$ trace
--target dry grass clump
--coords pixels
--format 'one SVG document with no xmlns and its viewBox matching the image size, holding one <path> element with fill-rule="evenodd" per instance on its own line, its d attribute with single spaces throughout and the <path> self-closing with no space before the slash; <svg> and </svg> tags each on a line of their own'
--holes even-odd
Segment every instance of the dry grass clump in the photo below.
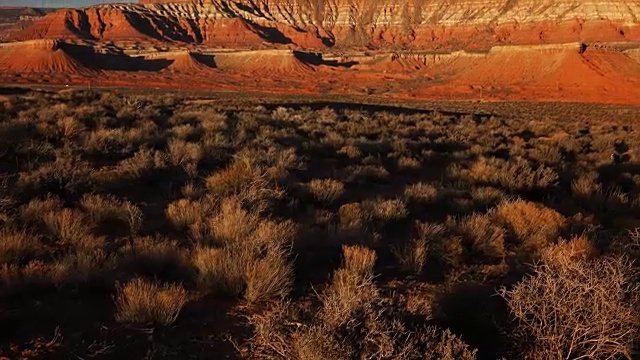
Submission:
<svg viewBox="0 0 640 360">
<path fill-rule="evenodd" d="M 492 221 L 491 217 L 485 214 L 474 214 L 458 221 L 456 225 L 456 231 L 460 233 L 469 243 L 472 255 L 478 255 L 482 258 L 491 260 L 502 259 L 506 256 L 505 245 L 505 231 L 499 226 Z"/>
<path fill-rule="evenodd" d="M 377 257 L 375 251 L 362 246 L 342 246 L 343 260 L 343 268 L 361 276 L 373 275 L 373 270 Z"/>
<path fill-rule="evenodd" d="M 162 325 L 170 325 L 175 321 L 187 301 L 187 292 L 181 285 L 161 284 L 145 280 L 141 278 L 136 278 L 123 285 L 118 285 L 115 297 L 116 309 L 116 320 L 120 322 L 136 322 L 141 323 L 152 322 Z"/>
<path fill-rule="evenodd" d="M 166 157 L 163 152 L 156 150 L 152 150 L 142 149 L 131 156 L 119 162 L 114 168 L 108 169 L 102 169 L 94 174 L 94 178 L 101 183 L 122 183 L 126 181 L 134 181 L 152 177 L 155 172 L 166 167 Z"/>
<path fill-rule="evenodd" d="M 28 172 L 21 172 L 17 182 L 18 188 L 27 193 L 33 192 L 43 194 L 53 191 L 60 192 L 67 194 L 75 194 L 89 187 L 91 182 L 90 175 L 91 171 L 89 163 L 83 160 L 69 149 L 63 149 L 56 152 L 56 156 L 55 161 L 41 164 L 37 170 Z"/>
<path fill-rule="evenodd" d="M 516 320 L 518 333 L 528 337 L 513 339 L 525 347 L 520 357 L 536 359 L 606 359 L 621 358 L 632 359 L 632 352 L 639 333 L 637 310 L 639 303 L 639 289 L 629 264 L 625 259 L 605 257 L 593 260 L 587 260 L 570 256 L 561 258 L 555 257 L 550 261 L 544 261 L 535 266 L 533 275 L 529 276 L 510 290 L 502 290 L 501 294 L 506 300 Z"/>
<path fill-rule="evenodd" d="M 44 216 L 49 213 L 54 212 L 60 212 L 63 208 L 63 204 L 61 200 L 56 197 L 49 196 L 43 199 L 33 199 L 31 200 L 20 208 L 20 219 L 29 224 L 36 225 L 42 224 L 44 221 Z"/>
<path fill-rule="evenodd" d="M 294 277 L 292 265 L 288 262 L 289 253 L 283 249 L 272 249 L 263 257 L 255 260 L 248 264 L 245 270 L 246 289 L 243 297 L 250 303 L 255 303 L 275 298 L 281 299 L 287 296 L 293 287 L 293 283 Z"/>
<path fill-rule="evenodd" d="M 142 214 L 140 210 L 137 206 L 126 200 L 119 199 L 109 195 L 91 194 L 86 194 L 81 198 L 80 205 L 87 214 L 92 224 L 96 227 L 101 227 L 104 232 L 111 232 L 116 234 L 125 235 L 135 233 L 141 220 Z"/>
<path fill-rule="evenodd" d="M 59 242 L 64 245 L 70 245 L 79 248 L 94 248 L 103 246 L 102 241 L 92 235 L 91 228 L 87 226 L 87 221 L 83 213 L 75 210 L 65 208 L 58 212 L 49 212 L 43 216 L 44 223 L 50 235 Z"/>
<path fill-rule="evenodd" d="M 256 214 L 244 210 L 236 200 L 228 199 L 222 202 L 219 212 L 210 221 L 211 232 L 214 240 L 220 247 L 199 246 L 193 253 L 193 263 L 198 273 L 198 282 L 202 287 L 231 296 L 243 296 L 248 302 L 253 303 L 276 297 L 283 297 L 290 292 L 293 280 L 292 266 L 288 259 L 290 245 L 295 236 L 296 229 L 292 222 L 277 222 L 261 218 Z"/>
<path fill-rule="evenodd" d="M 215 172 L 206 179 L 206 185 L 211 195 L 221 198 L 242 194 L 255 186 L 263 188 L 267 188 L 267 183 L 260 171 L 254 167 L 247 161 L 242 161 L 238 160 L 233 162 L 230 166 L 222 170 Z"/>
<path fill-rule="evenodd" d="M 414 203 L 422 204 L 426 204 L 434 202 L 438 199 L 439 191 L 436 186 L 426 183 L 421 182 L 409 185 L 405 187 L 404 191 L 404 195 L 407 200 Z"/>
<path fill-rule="evenodd" d="M 192 177 L 196 177 L 198 170 L 198 164 L 203 156 L 203 151 L 200 144 L 186 142 L 182 140 L 171 139 L 168 144 L 168 156 L 171 163 L 176 166 L 180 166 L 184 169 L 186 173 Z"/>
<path fill-rule="evenodd" d="M 393 247 L 392 250 L 404 271 L 410 271 L 417 274 L 421 273 L 430 254 L 436 253 L 439 247 L 441 248 L 446 229 L 443 225 L 430 223 L 416 222 L 417 234 L 407 242 Z M 439 255 L 444 255 L 442 250 Z"/>
<path fill-rule="evenodd" d="M 538 253 L 551 242 L 555 241 L 567 225 L 567 220 L 564 216 L 553 210 L 542 205 L 519 199 L 514 201 L 506 201 L 501 203 L 491 211 L 491 217 L 507 229 L 512 236 L 514 244 L 518 247 L 521 253 L 534 255 Z"/>
<path fill-rule="evenodd" d="M 398 168 L 401 170 L 415 170 L 420 169 L 421 165 L 422 165 L 420 161 L 414 158 L 410 157 L 403 157 L 405 156 L 398 158 L 397 163 Z"/>
<path fill-rule="evenodd" d="M 558 174 L 552 169 L 543 165 L 534 168 L 527 160 L 518 157 L 511 160 L 503 160 L 496 158 L 490 158 L 482 157 L 474 163 L 468 171 L 464 171 L 472 182 L 477 182 L 500 185 L 504 188 L 514 192 L 538 189 L 544 189 L 555 185 L 558 179 Z"/>
<path fill-rule="evenodd" d="M 31 234 L 23 230 L 16 230 L 7 227 L 0 229 L 0 263 L 16 263 L 26 258 L 31 258 L 42 252 L 44 246 L 37 235 Z"/>
<path fill-rule="evenodd" d="M 238 246 L 234 247 L 217 248 L 205 247 L 199 247 L 195 249 L 191 259 L 198 274 L 198 283 L 203 287 L 213 291 L 233 296 L 239 296 L 244 292 L 246 285 L 244 278 L 244 273 L 247 266 L 251 261 L 253 255 L 250 250 Z"/>
<path fill-rule="evenodd" d="M 265 172 L 260 168 L 250 163 L 249 158 L 238 157 L 230 166 L 222 170 L 216 172 L 209 176 L 205 181 L 209 193 L 212 197 L 221 199 L 230 197 L 234 197 L 243 203 L 254 208 L 259 213 L 264 211 L 269 208 L 273 200 L 277 199 L 283 196 L 283 191 L 273 184 L 269 182 L 269 178 Z"/>
<path fill-rule="evenodd" d="M 337 201 L 344 193 L 344 185 L 342 182 L 332 179 L 314 179 L 307 184 L 307 188 L 317 201 L 327 204 L 331 204 Z"/>
<path fill-rule="evenodd" d="M 405 219 L 408 213 L 405 202 L 399 199 L 389 199 L 385 200 L 381 199 L 377 199 L 373 201 L 366 201 L 362 203 L 362 207 L 369 218 L 383 222 L 395 221 Z"/>
<path fill-rule="evenodd" d="M 167 218 L 174 227 L 178 230 L 183 231 L 190 228 L 199 223 L 204 222 L 207 216 L 211 215 L 214 206 L 213 202 L 206 198 L 197 200 L 185 199 L 180 199 L 173 202 L 169 203 L 165 212 Z"/>
</svg>

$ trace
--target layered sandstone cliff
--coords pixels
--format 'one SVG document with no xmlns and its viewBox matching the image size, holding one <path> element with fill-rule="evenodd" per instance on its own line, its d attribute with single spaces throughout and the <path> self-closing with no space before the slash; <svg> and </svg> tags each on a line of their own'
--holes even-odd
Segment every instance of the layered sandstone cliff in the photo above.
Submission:
<svg viewBox="0 0 640 360">
<path fill-rule="evenodd" d="M 575 42 L 601 42 L 640 41 L 640 0 L 622 0 L 599 1 L 587 0 L 438 0 L 377 0 L 211 0 L 185 1 L 141 0 L 141 4 L 95 6 L 79 10 L 62 10 L 46 17 L 30 28 L 15 35 L 13 39 L 54 38 L 74 38 L 120 41 L 128 40 L 145 41 L 159 40 L 210 45 L 224 47 L 259 47 L 269 45 L 309 48 L 321 48 L 329 46 L 350 47 L 409 47 L 423 49 L 485 49 L 497 45 L 539 44 Z"/>
</svg>

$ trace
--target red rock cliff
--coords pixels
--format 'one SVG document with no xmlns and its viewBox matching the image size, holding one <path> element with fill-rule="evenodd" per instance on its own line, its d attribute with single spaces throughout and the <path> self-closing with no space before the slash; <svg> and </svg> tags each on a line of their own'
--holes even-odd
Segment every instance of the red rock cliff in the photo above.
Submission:
<svg viewBox="0 0 640 360">
<path fill-rule="evenodd" d="M 591 42 L 640 41 L 640 30 L 637 19 L 640 15 L 640 2 L 628 0 L 595 1 L 591 0 L 464 0 L 460 1 L 446 0 L 376 0 L 212 0 L 186 1 L 141 0 L 141 4 L 93 6 L 82 10 L 63 10 L 49 16 L 32 28 L 14 37 L 19 39 L 74 36 L 95 39 L 119 40 L 132 39 L 146 40 L 151 39 L 228 46 L 254 47 L 271 44 L 310 48 L 321 48 L 327 46 L 411 47 L 422 49 L 478 49 L 498 45 L 559 43 L 580 41 Z"/>
</svg>

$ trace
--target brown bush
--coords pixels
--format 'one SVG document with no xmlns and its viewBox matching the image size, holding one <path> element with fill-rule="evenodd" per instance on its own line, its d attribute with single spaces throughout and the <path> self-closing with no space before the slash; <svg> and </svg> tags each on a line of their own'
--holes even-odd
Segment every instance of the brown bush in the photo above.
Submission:
<svg viewBox="0 0 640 360">
<path fill-rule="evenodd" d="M 388 200 L 378 199 L 373 201 L 366 201 L 362 203 L 362 207 L 369 218 L 380 221 L 384 223 L 404 219 L 408 214 L 404 201 L 397 199 L 390 199 Z"/>
<path fill-rule="evenodd" d="M 314 197 L 318 201 L 327 204 L 331 204 L 338 200 L 344 193 L 344 184 L 339 181 L 331 179 L 314 179 L 307 184 L 308 190 Z"/>
<path fill-rule="evenodd" d="M 391 249 L 405 271 L 411 271 L 417 274 L 422 272 L 427 259 L 430 254 L 434 255 L 441 244 L 445 231 L 445 227 L 437 224 L 416 222 L 417 231 L 417 235 L 406 243 L 397 245 Z"/>
<path fill-rule="evenodd" d="M 535 168 L 526 160 L 521 158 L 517 158 L 507 161 L 495 158 L 488 158 L 482 157 L 472 165 L 467 174 L 473 182 L 481 182 L 500 185 L 505 188 L 515 192 L 526 190 L 543 189 L 555 185 L 558 179 L 558 174 L 552 169 L 543 165 Z"/>
<path fill-rule="evenodd" d="M 489 215 L 474 214 L 460 220 L 457 225 L 457 230 L 469 241 L 472 252 L 488 259 L 502 259 L 506 256 L 505 247 L 505 231 L 500 227 L 494 224 Z"/>
<path fill-rule="evenodd" d="M 80 249 L 98 248 L 103 247 L 104 239 L 92 235 L 91 228 L 87 226 L 87 222 L 83 214 L 77 211 L 69 209 L 63 209 L 59 212 L 50 212 L 44 215 L 43 220 L 46 227 L 52 237 L 64 245 L 70 245 Z"/>
<path fill-rule="evenodd" d="M 426 183 L 419 182 L 415 184 L 409 185 L 405 187 L 404 194 L 405 198 L 409 201 L 421 204 L 426 204 L 431 203 L 437 200 L 439 195 L 438 189 L 433 185 Z"/>
<path fill-rule="evenodd" d="M 6 227 L 0 230 L 0 263 L 16 263 L 26 258 L 33 257 L 40 253 L 44 250 L 44 246 L 37 235 L 31 234 L 25 231 L 21 231 L 10 229 Z"/>
<path fill-rule="evenodd" d="M 178 230 L 185 230 L 197 223 L 204 222 L 207 216 L 210 216 L 212 212 L 214 204 L 207 199 L 194 200 L 186 199 L 180 199 L 170 203 L 165 211 L 166 216 L 173 226 Z"/>
<path fill-rule="evenodd" d="M 322 304 L 321 317 L 324 324 L 334 329 L 339 327 L 351 320 L 354 313 L 358 310 L 368 306 L 372 301 L 378 298 L 378 291 L 373 283 L 372 276 L 363 276 L 347 269 L 342 268 L 335 271 L 330 285 L 321 296 Z"/>
<path fill-rule="evenodd" d="M 281 250 L 270 250 L 264 257 L 256 259 L 249 264 L 245 270 L 246 289 L 243 297 L 250 303 L 255 303 L 276 298 L 282 299 L 287 296 L 292 288 L 294 279 L 292 266 L 288 261 L 288 253 Z"/>
<path fill-rule="evenodd" d="M 507 229 L 511 234 L 514 242 L 521 254 L 528 254 L 534 256 L 550 243 L 555 241 L 567 225 L 567 221 L 565 217 L 552 209 L 547 208 L 542 205 L 519 199 L 514 201 L 506 201 L 499 204 L 489 215 Z"/>
<path fill-rule="evenodd" d="M 377 256 L 375 251 L 362 246 L 342 246 L 343 260 L 343 268 L 360 276 L 373 276 L 373 270 L 377 257 Z"/>
<path fill-rule="evenodd" d="M 507 301 L 521 334 L 531 339 L 516 339 L 524 348 L 523 358 L 542 359 L 566 359 L 570 358 L 601 359 L 623 358 L 632 359 L 631 353 L 639 332 L 637 309 L 639 298 L 638 286 L 633 284 L 633 274 L 628 262 L 620 258 L 602 258 L 590 261 L 565 256 L 560 262 L 555 256 L 552 261 L 543 261 L 534 267 L 534 274 L 526 278 L 510 290 L 502 290 L 501 294 Z"/>
<path fill-rule="evenodd" d="M 197 271 L 199 285 L 203 288 L 231 296 L 240 297 L 246 289 L 245 272 L 248 266 L 253 260 L 254 255 L 252 251 L 241 247 L 235 246 L 222 248 L 201 247 L 195 248 L 192 258 L 193 264 Z"/>
<path fill-rule="evenodd" d="M 187 293 L 181 285 L 160 284 L 148 281 L 140 278 L 136 278 L 123 285 L 118 285 L 115 297 L 116 313 L 116 320 L 120 322 L 137 322 L 141 323 L 152 322 L 162 325 L 170 325 L 176 320 L 180 312 L 187 301 Z"/>
</svg>

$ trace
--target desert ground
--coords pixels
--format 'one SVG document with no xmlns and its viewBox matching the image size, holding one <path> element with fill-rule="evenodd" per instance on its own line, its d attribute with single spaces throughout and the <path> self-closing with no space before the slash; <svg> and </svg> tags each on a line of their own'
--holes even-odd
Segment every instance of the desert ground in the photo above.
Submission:
<svg viewBox="0 0 640 360">
<path fill-rule="evenodd" d="M 257 359 L 635 359 L 638 349 L 638 264 L 633 262 L 640 254 L 640 182 L 638 106 L 573 103 L 408 102 L 372 101 L 372 97 L 330 99 L 324 96 L 304 96 L 168 91 L 4 88 L 0 102 L 0 222 L 0 355 L 10 359 Z"/>
</svg>

